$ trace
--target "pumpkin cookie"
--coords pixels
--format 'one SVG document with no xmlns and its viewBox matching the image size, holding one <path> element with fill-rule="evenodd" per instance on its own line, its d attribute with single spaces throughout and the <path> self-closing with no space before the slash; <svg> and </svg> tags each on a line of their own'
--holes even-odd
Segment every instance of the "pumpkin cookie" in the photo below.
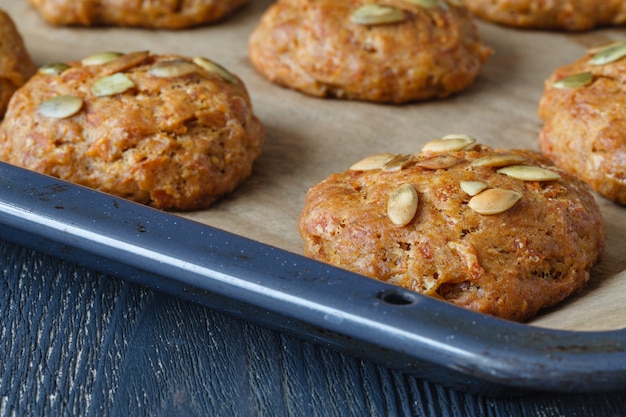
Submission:
<svg viewBox="0 0 626 417">
<path fill-rule="evenodd" d="M 463 0 L 466 6 L 474 13 L 483 19 L 504 25 L 523 28 L 548 29 L 575 31 L 589 30 L 599 26 L 621 25 L 626 23 L 626 3 L 622 0 L 556 0 L 552 1 L 538 0 Z"/>
<path fill-rule="evenodd" d="M 594 190 L 608 198 L 621 204 L 626 204 L 626 94 L 624 87 L 626 80 L 626 42 L 618 42 L 606 46 L 592 49 L 583 57 L 577 61 L 559 68 L 546 80 L 544 91 L 539 106 L 539 115 L 544 122 L 539 138 L 540 150 L 557 165 L 585 180 Z"/>
<path fill-rule="evenodd" d="M 596 202 L 583 182 L 551 165 L 540 155 L 526 150 L 502 151 L 475 144 L 473 139 L 464 135 L 453 135 L 427 143 L 421 153 L 410 155 L 381 154 L 369 157 L 355 164 L 345 172 L 332 175 L 308 191 L 299 224 L 307 256 L 374 278 L 450 302 L 469 309 L 507 319 L 523 321 L 533 316 L 541 309 L 552 306 L 582 288 L 588 280 L 591 268 L 600 260 L 605 246 L 602 217 Z"/>
<path fill-rule="evenodd" d="M 29 0 L 45 20 L 54 25 L 83 26 L 111 26 L 180 29 L 215 22 L 222 19 L 231 14 L 250 0 L 187 0 L 183 2 L 167 0 L 153 0 L 149 1 L 129 0 L 93 0 L 87 1 L 65 0 Z"/>
<path fill-rule="evenodd" d="M 292 88 L 313 96 L 395 103 L 442 98 L 466 89 L 472 84 L 492 51 L 482 43 L 472 17 L 466 9 L 444 0 L 339 0 L 322 0 L 314 2 L 302 0 L 279 0 L 268 9 L 249 39 L 249 58 L 259 72 L 275 83 Z"/>
<path fill-rule="evenodd" d="M 205 208 L 221 196 L 231 191 L 250 174 L 253 162 L 260 154 L 264 133 L 262 125 L 254 114 L 246 88 L 238 78 L 210 60 L 200 57 L 192 59 L 174 55 L 156 55 L 145 52 L 122 54 L 110 52 L 93 55 L 79 62 L 46 65 L 15 93 L 0 128 L 0 160 L 162 209 L 173 210 L 192 210 Z"/>
<path fill-rule="evenodd" d="M 0 9 L 0 117 L 4 114 L 8 103 L 12 95 L 17 88 L 24 84 L 27 79 L 35 73 L 37 69 L 25 47 L 23 40 L 14 23 L 10 16 Z"/>
</svg>

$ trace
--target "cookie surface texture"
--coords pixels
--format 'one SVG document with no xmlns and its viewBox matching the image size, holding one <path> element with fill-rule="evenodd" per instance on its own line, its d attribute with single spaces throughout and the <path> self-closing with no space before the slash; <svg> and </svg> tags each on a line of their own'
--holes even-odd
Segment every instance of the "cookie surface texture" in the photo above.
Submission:
<svg viewBox="0 0 626 417">
<path fill-rule="evenodd" d="M 626 205 L 626 92 L 623 87 L 626 82 L 626 43 L 619 42 L 607 46 L 591 49 L 587 55 L 575 62 L 556 69 L 545 82 L 544 90 L 539 106 L 539 115 L 544 122 L 539 138 L 540 150 L 557 165 L 573 173 L 589 183 L 592 188 L 609 199 Z"/>
<path fill-rule="evenodd" d="M 314 2 L 302 0 L 279 0 L 267 10 L 249 39 L 249 58 L 258 71 L 273 82 L 315 96 L 379 102 L 399 103 L 440 98 L 465 90 L 472 84 L 492 51 L 482 43 L 472 17 L 466 9 L 443 0 L 423 1 L 390 0 L 370 1 L 322 0 Z"/>
<path fill-rule="evenodd" d="M 5 113 L 8 102 L 16 89 L 25 83 L 27 79 L 35 73 L 37 69 L 30 56 L 19 32 L 11 17 L 0 9 L 0 117 Z"/>
<path fill-rule="evenodd" d="M 251 173 L 253 162 L 260 154 L 264 136 L 263 126 L 254 114 L 247 90 L 237 77 L 205 58 L 189 58 L 173 55 L 153 55 L 146 51 L 126 54 L 108 53 L 96 54 L 82 61 L 44 66 L 15 94 L 0 128 L 0 159 L 10 163 L 165 210 L 192 210 L 205 208 L 221 196 L 230 192 Z"/>
<path fill-rule="evenodd" d="M 471 150 L 427 151 L 412 155 L 384 155 L 371 158 L 380 162 L 371 164 L 362 161 L 345 172 L 332 175 L 309 190 L 299 223 L 305 254 L 309 257 L 479 312 L 516 321 L 525 321 L 544 308 L 552 306 L 584 287 L 590 275 L 590 270 L 601 258 L 605 244 L 602 218 L 598 207 L 584 182 L 550 165 L 548 160 L 531 151 L 495 151 L 482 144 Z"/>
<path fill-rule="evenodd" d="M 110 26 L 173 29 L 181 29 L 215 22 L 223 19 L 231 14 L 250 0 L 187 0 L 183 1 L 161 0 L 142 1 L 138 0 L 93 0 L 87 1 L 65 0 L 29 0 L 45 20 L 52 24 L 62 26 Z"/>
<path fill-rule="evenodd" d="M 576 31 L 588 30 L 600 26 L 622 25 L 626 23 L 626 3 L 621 0 L 557 0 L 553 1 L 537 0 L 463 0 L 466 6 L 475 14 L 481 18 L 503 25 L 522 28 L 545 29 Z"/>
</svg>

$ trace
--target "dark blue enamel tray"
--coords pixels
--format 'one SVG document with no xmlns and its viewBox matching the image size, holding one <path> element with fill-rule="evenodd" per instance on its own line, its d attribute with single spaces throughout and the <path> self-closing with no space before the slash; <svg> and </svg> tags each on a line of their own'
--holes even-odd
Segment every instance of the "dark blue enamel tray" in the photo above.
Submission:
<svg viewBox="0 0 626 417">
<path fill-rule="evenodd" d="M 592 332 L 557 331 L 504 321 L 472 312 L 308 259 L 298 255 L 192 221 L 49 177 L 0 163 L 0 237 L 147 287 L 211 307 L 266 326 L 296 334 L 311 341 L 460 390 L 484 394 L 506 394 L 535 391 L 586 392 L 626 389 L 626 331 Z"/>
</svg>

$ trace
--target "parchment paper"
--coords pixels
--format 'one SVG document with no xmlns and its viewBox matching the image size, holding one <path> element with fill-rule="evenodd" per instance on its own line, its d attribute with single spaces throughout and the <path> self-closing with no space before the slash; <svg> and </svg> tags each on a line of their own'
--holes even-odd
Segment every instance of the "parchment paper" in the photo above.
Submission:
<svg viewBox="0 0 626 417">
<path fill-rule="evenodd" d="M 261 15 L 272 2 L 268 0 L 252 0 L 251 4 L 225 21 L 211 26 L 181 31 L 105 28 L 59 28 L 48 25 L 26 1 L 0 0 L 0 4 L 14 19 L 36 64 L 80 59 L 92 53 L 110 50 L 125 52 L 148 49 L 156 53 L 176 53 L 188 56 L 202 55 L 217 61 L 242 78 L 251 94 L 255 112 L 266 126 L 266 139 L 263 154 L 255 166 L 253 176 L 232 194 L 205 211 L 184 214 L 186 217 L 296 253 L 302 253 L 302 245 L 297 229 L 297 222 L 307 189 L 332 173 L 343 171 L 362 157 L 379 152 L 411 153 L 419 151 L 425 142 L 450 133 L 466 133 L 491 146 L 497 147 L 538 149 L 536 138 L 541 126 L 537 113 L 537 105 L 543 89 L 543 81 L 558 66 L 572 62 L 582 56 L 586 48 L 626 38 L 626 29 L 603 29 L 580 34 L 516 30 L 478 22 L 483 40 L 496 51 L 473 86 L 468 90 L 450 99 L 398 106 L 313 98 L 273 85 L 256 72 L 247 59 L 247 39 Z M 608 242 L 604 260 L 593 272 L 588 288 L 581 294 L 536 318 L 529 324 L 557 329 L 580 330 L 610 330 L 626 327 L 626 209 L 597 196 L 605 218 Z"/>
</svg>

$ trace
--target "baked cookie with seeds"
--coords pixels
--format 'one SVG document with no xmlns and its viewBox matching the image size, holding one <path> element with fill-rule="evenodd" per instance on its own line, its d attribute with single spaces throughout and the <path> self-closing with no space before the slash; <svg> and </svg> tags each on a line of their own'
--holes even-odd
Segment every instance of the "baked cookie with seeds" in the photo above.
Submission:
<svg viewBox="0 0 626 417">
<path fill-rule="evenodd" d="M 626 81 L 626 42 L 620 41 L 611 44 L 590 49 L 587 54 L 575 62 L 556 69 L 545 82 L 544 91 L 539 104 L 539 115 L 544 123 L 539 136 L 540 151 L 557 165 L 585 180 L 593 189 L 607 198 L 622 204 L 626 204 L 626 92 L 624 88 Z"/>
<path fill-rule="evenodd" d="M 52 24 L 60 26 L 110 26 L 156 28 L 165 29 L 180 29 L 217 22 L 230 15 L 247 3 L 250 0 L 187 0 L 183 1 L 161 0 L 142 1 L 136 0 L 93 0 L 87 1 L 65 0 L 29 0 L 45 20 Z"/>
<path fill-rule="evenodd" d="M 579 31 L 588 30 L 600 26 L 613 26 L 626 24 L 626 3 L 622 0 L 556 0 L 552 1 L 540 0 L 463 0 L 464 4 L 475 14 L 480 18 L 503 25 L 522 28 Z"/>
<path fill-rule="evenodd" d="M 482 43 L 476 26 L 469 12 L 454 1 L 438 0 L 321 0 L 313 2 L 304 0 L 278 0 L 267 10 L 249 39 L 249 58 L 258 71 L 274 83 L 300 91 L 313 96 L 378 102 L 397 103 L 442 98 L 466 90 L 473 82 L 493 50 Z"/>
<path fill-rule="evenodd" d="M 23 85 L 26 80 L 36 72 L 37 68 L 33 62 L 29 54 L 22 38 L 15 24 L 10 16 L 5 12 L 0 9 L 0 118 L 5 113 L 8 102 L 16 89 Z"/>
<path fill-rule="evenodd" d="M 593 266 L 601 259 L 605 244 L 603 222 L 599 208 L 585 183 L 553 166 L 540 154 L 526 150 L 495 150 L 475 142 L 465 135 L 453 135 L 427 144 L 420 153 L 406 155 L 378 154 L 358 162 L 345 172 L 333 174 L 309 190 L 299 221 L 299 230 L 304 243 L 304 253 L 309 257 L 479 312 L 516 321 L 525 321 L 543 309 L 554 305 L 585 286 Z"/>
<path fill-rule="evenodd" d="M 253 163 L 259 157 L 264 137 L 264 127 L 254 114 L 247 90 L 239 78 L 214 62 L 202 57 L 191 58 L 175 55 L 158 55 L 142 51 L 126 54 L 111 52 L 94 54 L 81 61 L 46 65 L 15 93 L 0 127 L 0 160 L 165 210 L 193 210 L 206 208 L 221 196 L 229 192 L 250 175 Z"/>
</svg>

